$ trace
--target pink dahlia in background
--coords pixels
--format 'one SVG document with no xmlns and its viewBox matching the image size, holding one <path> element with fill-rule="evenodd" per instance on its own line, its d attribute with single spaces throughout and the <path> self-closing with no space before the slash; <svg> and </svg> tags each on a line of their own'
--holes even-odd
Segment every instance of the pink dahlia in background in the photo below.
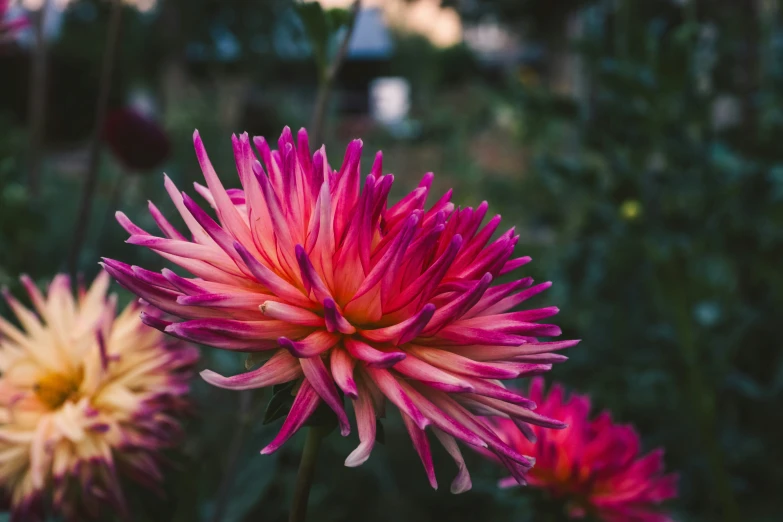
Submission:
<svg viewBox="0 0 783 522">
<path fill-rule="evenodd" d="M 343 436 L 351 429 L 342 394 L 353 402 L 360 443 L 344 462 L 355 467 L 369 458 L 376 436 L 376 417 L 383 415 L 387 400 L 398 408 L 433 487 L 437 487 L 427 432 L 428 427 L 457 463 L 460 472 L 452 485 L 453 493 L 470 489 L 470 479 L 456 441 L 493 452 L 520 483 L 533 461 L 506 443 L 476 412 L 506 415 L 518 422 L 563 429 L 564 423 L 532 411 L 532 401 L 506 389 L 500 381 L 545 372 L 565 357 L 552 352 L 574 345 L 575 341 L 541 342 L 537 338 L 560 335 L 558 326 L 536 322 L 558 313 L 554 307 L 512 312 L 517 306 L 550 286 L 549 282 L 533 286 L 531 277 L 493 285 L 497 278 L 529 262 L 529 257 L 511 258 L 518 237 L 513 229 L 492 240 L 501 218 L 497 215 L 482 227 L 488 204 L 456 210 L 448 192 L 428 209 L 424 206 L 434 175 L 426 174 L 418 187 L 392 207 L 386 203 L 394 176 L 383 175 L 380 152 L 362 186 L 360 174 L 361 140 L 350 143 L 340 169 L 331 169 L 323 147 L 311 155 L 306 131 L 300 130 L 296 141 L 287 127 L 273 152 L 263 138 L 252 139 L 264 165 L 258 162 L 247 134 L 232 139 L 241 189 L 226 189 L 211 164 L 198 133 L 194 134 L 195 150 L 208 185 L 194 188 L 217 213 L 218 222 L 166 177 L 165 186 L 190 233 L 188 238 L 171 224 L 151 202 L 150 211 L 164 237 L 153 236 L 119 213 L 117 218 L 130 235 L 129 243 L 150 248 L 194 275 L 188 279 L 166 269 L 158 273 L 106 259 L 105 267 L 120 283 L 156 307 L 183 320 L 172 322 L 146 315 L 143 321 L 177 337 L 239 352 L 262 352 L 268 359 L 260 368 L 228 378 L 206 370 L 201 377 L 219 387 L 241 390 L 295 381 L 295 400 L 280 432 L 261 453 L 273 453 L 299 429 L 322 402 L 335 412 Z"/>
<path fill-rule="evenodd" d="M 49 510 L 70 522 L 80 522 L 112 508 L 121 515 L 127 511 L 119 479 L 122 474 L 153 488 L 162 480 L 159 451 L 176 445 L 181 430 L 176 417 L 186 406 L 190 369 L 197 357 L 197 350 L 183 343 L 168 341 L 161 333 L 141 323 L 136 303 L 128 306 L 115 318 L 116 295 L 105 296 L 110 278 L 102 272 L 88 290 L 82 289 L 74 300 L 67 275 L 56 276 L 45 297 L 26 276 L 22 278 L 36 312 L 29 310 L 5 291 L 5 298 L 18 319 L 21 329 L 0 317 L 0 486 L 9 498 L 12 522 L 33 522 L 41 519 Z"/>
<path fill-rule="evenodd" d="M 153 119 L 134 107 L 121 107 L 111 110 L 107 116 L 102 133 L 102 137 L 109 147 L 113 155 L 124 168 L 131 172 L 140 172 L 149 171 L 161 165 L 169 156 L 171 147 L 169 138 L 165 130 Z"/>
<path fill-rule="evenodd" d="M 529 399 L 538 404 L 537 413 L 561 419 L 570 426 L 566 429 L 556 432 L 533 427 L 527 434 L 523 434 L 512 419 L 498 418 L 495 423 L 503 440 L 517 451 L 531 455 L 537 462 L 528 476 L 529 485 L 548 491 L 553 497 L 562 499 L 571 518 L 581 518 L 589 515 L 607 522 L 667 522 L 673 520 L 661 510 L 659 504 L 677 495 L 675 474 L 664 474 L 663 449 L 658 449 L 640 458 L 640 439 L 633 426 L 614 424 L 608 412 L 603 412 L 593 419 L 589 419 L 590 401 L 589 396 L 573 394 L 566 400 L 563 388 L 556 383 L 545 396 L 543 378 L 534 378 L 530 387 Z M 514 485 L 513 478 L 502 480 L 501 485 Z"/>
<path fill-rule="evenodd" d="M 0 42 L 6 37 L 11 35 L 15 32 L 29 25 L 29 20 L 25 17 L 19 17 L 6 20 L 6 16 L 10 4 L 10 0 L 0 0 Z"/>
</svg>

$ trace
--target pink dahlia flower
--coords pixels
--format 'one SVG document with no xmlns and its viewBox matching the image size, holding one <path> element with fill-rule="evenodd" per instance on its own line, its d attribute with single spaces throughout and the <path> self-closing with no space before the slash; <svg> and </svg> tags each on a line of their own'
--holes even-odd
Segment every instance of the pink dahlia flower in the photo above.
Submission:
<svg viewBox="0 0 783 522">
<path fill-rule="evenodd" d="M 498 418 L 495 423 L 503 440 L 517 451 L 531 455 L 537 462 L 528 476 L 529 485 L 548 491 L 553 497 L 562 499 L 571 518 L 581 518 L 589 515 L 607 522 L 671 522 L 671 518 L 660 510 L 659 503 L 677 496 L 676 474 L 664 474 L 663 449 L 658 449 L 640 458 L 640 438 L 632 426 L 615 424 L 607 411 L 589 420 L 590 402 L 589 396 L 573 394 L 566 400 L 563 388 L 556 384 L 545 397 L 543 378 L 534 378 L 530 387 L 529 399 L 538 405 L 537 413 L 561 419 L 570 426 L 562 431 L 541 430 L 537 425 L 523 432 L 512 419 Z M 512 477 L 500 482 L 506 486 L 514 485 Z"/>
<path fill-rule="evenodd" d="M 130 305 L 115 318 L 116 295 L 105 296 L 110 278 L 103 272 L 86 292 L 83 288 L 74 300 L 67 275 L 56 276 L 45 297 L 28 278 L 22 277 L 37 315 L 5 292 L 6 301 L 17 316 L 21 329 L 0 317 L 0 487 L 8 495 L 12 522 L 34 522 L 43 519 L 44 513 L 51 510 L 70 522 L 83 522 L 113 507 L 120 515 L 127 512 L 119 478 L 124 475 L 152 488 L 162 479 L 159 452 L 176 444 L 181 430 L 175 416 L 185 408 L 191 367 L 197 357 L 197 349 L 180 342 L 172 342 L 140 321 L 137 304 Z"/>
<path fill-rule="evenodd" d="M 196 153 L 208 185 L 194 188 L 216 212 L 219 223 L 166 177 L 165 186 L 192 237 L 185 237 L 150 203 L 150 212 L 165 237 L 152 236 L 118 212 L 118 220 L 130 234 L 129 243 L 148 247 L 194 275 L 188 279 L 164 269 L 161 274 L 107 259 L 104 266 L 119 282 L 151 304 L 184 320 L 172 323 L 148 316 L 143 320 L 175 336 L 228 350 L 264 353 L 268 359 L 260 368 L 228 378 L 206 370 L 201 377 L 216 386 L 240 390 L 296 381 L 295 401 L 279 433 L 261 453 L 272 453 L 290 438 L 323 401 L 336 415 L 343 436 L 351 429 L 341 392 L 352 400 L 360 443 L 344 462 L 355 467 L 368 459 L 376 436 L 376 417 L 382 415 L 387 400 L 398 408 L 433 487 L 437 487 L 427 434 L 427 426 L 456 461 L 459 471 L 451 491 L 469 490 L 470 479 L 456 441 L 494 452 L 520 483 L 533 462 L 506 443 L 475 412 L 497 411 L 520 422 L 562 429 L 562 422 L 535 413 L 529 400 L 505 388 L 500 381 L 545 372 L 564 357 L 552 352 L 574 345 L 576 341 L 540 342 L 537 338 L 560 335 L 558 326 L 536 322 L 558 313 L 555 307 L 511 312 L 516 306 L 549 287 L 549 282 L 533 286 L 529 277 L 493 286 L 494 279 L 527 263 L 529 258 L 511 258 L 517 239 L 513 229 L 492 240 L 500 215 L 481 226 L 488 204 L 456 210 L 447 193 L 426 210 L 424 205 L 434 176 L 426 174 L 418 187 L 393 206 L 386 206 L 394 176 L 382 174 L 382 156 L 379 152 L 362 188 L 360 177 L 361 140 L 351 142 L 339 171 L 330 167 L 323 147 L 311 156 L 306 131 L 300 130 L 296 142 L 287 127 L 279 138 L 279 150 L 273 152 L 263 138 L 252 139 L 264 165 L 257 161 L 247 134 L 232 139 L 242 189 L 225 189 L 211 164 L 198 133 L 194 135 Z"/>
<path fill-rule="evenodd" d="M 18 17 L 14 19 L 6 20 L 7 12 L 10 4 L 10 0 L 0 0 L 0 42 L 6 37 L 11 35 L 17 31 L 29 25 L 29 20 L 25 17 Z"/>
</svg>

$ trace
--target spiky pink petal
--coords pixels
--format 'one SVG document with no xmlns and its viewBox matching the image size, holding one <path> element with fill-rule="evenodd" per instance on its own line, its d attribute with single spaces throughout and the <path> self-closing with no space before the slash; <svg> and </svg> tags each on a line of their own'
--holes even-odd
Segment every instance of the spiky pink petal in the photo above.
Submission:
<svg viewBox="0 0 783 522">
<path fill-rule="evenodd" d="M 356 362 L 345 350 L 338 346 L 331 350 L 330 362 L 331 372 L 335 382 L 342 391 L 352 399 L 358 399 L 358 390 L 356 382 L 353 375 Z"/>
<path fill-rule="evenodd" d="M 293 403 L 290 411 L 277 435 L 270 444 L 261 450 L 261 454 L 270 454 L 276 451 L 281 446 L 294 434 L 301 428 L 312 413 L 314 413 L 321 400 L 316 392 L 307 379 L 304 379 Z"/>
<path fill-rule="evenodd" d="M 225 377 L 210 370 L 203 370 L 200 374 L 203 379 L 212 385 L 222 388 L 236 390 L 243 390 L 269 386 L 288 382 L 299 377 L 303 374 L 302 369 L 296 358 L 284 351 L 277 351 L 264 365 L 255 370 L 230 377 Z"/>
<path fill-rule="evenodd" d="M 354 400 L 354 406 L 358 428 L 360 443 L 358 447 L 346 458 L 345 465 L 349 467 L 355 467 L 360 465 L 368 459 L 374 445 L 376 432 L 376 413 L 370 392 L 362 384 L 360 392 Z"/>
</svg>

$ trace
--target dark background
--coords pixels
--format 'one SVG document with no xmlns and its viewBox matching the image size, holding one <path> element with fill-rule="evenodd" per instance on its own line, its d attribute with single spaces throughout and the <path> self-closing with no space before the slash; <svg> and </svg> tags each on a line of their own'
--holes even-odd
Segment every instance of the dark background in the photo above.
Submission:
<svg viewBox="0 0 783 522">
<path fill-rule="evenodd" d="M 665 447 L 667 469 L 680 473 L 680 498 L 669 506 L 676 521 L 775 521 L 783 519 L 783 423 L 783 362 L 779 329 L 783 316 L 783 7 L 779 0 L 571 0 L 444 1 L 460 15 L 466 41 L 438 48 L 424 35 L 389 25 L 393 51 L 380 57 L 348 57 L 329 106 L 325 140 L 334 166 L 351 138 L 364 138 L 366 171 L 377 148 L 385 151 L 385 170 L 396 174 L 395 198 L 416 184 L 424 172 L 435 171 L 437 194 L 453 185 L 456 204 L 475 205 L 484 200 L 521 234 L 517 253 L 534 257 L 529 274 L 556 283 L 537 303 L 558 305 L 565 337 L 585 340 L 547 378 L 592 396 L 594 407 L 611 409 L 616 420 L 635 424 L 646 448 Z M 172 149 L 164 164 L 133 173 L 107 148 L 102 153 L 92 219 L 77 268 L 91 278 L 100 255 L 160 267 L 157 257 L 123 243 L 126 236 L 111 216 L 117 207 L 146 227 L 148 198 L 171 216 L 160 175 L 165 170 L 183 190 L 200 177 L 190 135 L 198 127 L 224 183 L 237 186 L 229 134 L 246 130 L 275 141 L 284 124 L 296 129 L 309 122 L 317 89 L 317 69 L 295 11 L 287 0 L 160 0 L 151 11 L 124 8 L 109 105 L 113 108 L 144 99 L 166 132 Z M 0 50 L 0 283 L 18 291 L 17 275 L 24 271 L 43 283 L 67 267 L 93 126 L 110 2 L 75 0 L 62 12 L 59 33 L 47 40 L 45 131 L 37 144 L 33 136 L 31 69 L 36 49 L 28 33 Z M 212 388 L 199 381 L 194 384 L 195 413 L 187 424 L 187 438 L 166 477 L 166 500 L 132 488 L 137 521 L 284 521 L 304 436 L 298 435 L 273 457 L 257 455 L 279 426 L 260 424 L 271 391 L 235 393 Z M 311 500 L 312 521 L 552 521 L 559 510 L 531 490 L 498 491 L 499 469 L 469 454 L 474 490 L 452 497 L 447 487 L 455 471 L 447 456 L 435 454 L 441 489 L 432 492 L 398 417 L 386 421 L 386 441 L 361 468 L 347 469 L 341 463 L 357 440 L 332 435 L 322 453 Z M 368 112 L 367 83 L 378 76 L 404 77 L 412 89 L 408 121 L 391 128 L 373 121 Z M 244 363 L 237 355 L 204 348 L 201 366 L 227 373 L 237 373 Z M 466 36 L 481 27 L 499 30 L 511 41 L 490 53 Z M 40 169 L 40 191 L 29 190 L 30 169 Z M 213 516 L 219 503 L 228 506 L 221 518 Z M 143 160 L 144 149 L 130 155 Z"/>
</svg>

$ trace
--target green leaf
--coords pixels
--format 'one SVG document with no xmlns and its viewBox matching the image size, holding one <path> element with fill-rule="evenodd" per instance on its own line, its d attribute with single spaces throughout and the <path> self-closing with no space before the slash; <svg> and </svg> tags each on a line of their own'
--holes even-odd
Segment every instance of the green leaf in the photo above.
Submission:
<svg viewBox="0 0 783 522">
<path fill-rule="evenodd" d="M 338 31 L 341 27 L 350 25 L 352 16 L 350 10 L 339 8 L 332 8 L 327 10 L 325 14 L 327 19 L 327 23 L 333 32 Z"/>
<path fill-rule="evenodd" d="M 263 424 L 268 424 L 278 419 L 283 417 L 290 411 L 294 398 L 292 391 L 296 381 L 273 386 L 273 395 L 266 408 L 264 415 Z"/>
</svg>

